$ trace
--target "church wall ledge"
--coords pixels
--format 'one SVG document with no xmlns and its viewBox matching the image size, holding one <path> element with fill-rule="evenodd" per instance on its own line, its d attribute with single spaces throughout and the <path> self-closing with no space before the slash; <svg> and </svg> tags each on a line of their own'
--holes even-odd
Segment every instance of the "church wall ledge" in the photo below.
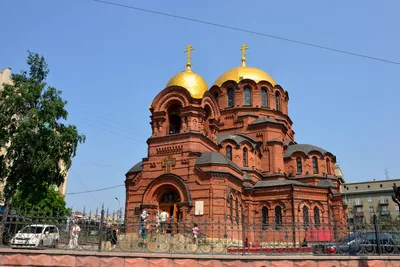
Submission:
<svg viewBox="0 0 400 267">
<path fill-rule="evenodd" d="M 61 250 L 54 249 L 38 250 L 20 249 L 0 248 L 0 255 L 4 256 L 9 255 L 14 255 L 18 254 L 23 255 L 41 255 L 54 256 L 63 255 L 78 256 L 111 257 L 134 258 L 158 258 L 181 259 L 188 259 L 186 258 L 205 260 L 290 260 L 294 261 L 303 260 L 328 261 L 337 260 L 341 261 L 362 260 L 379 260 L 383 261 L 392 260 L 399 261 L 400 264 L 400 256 L 377 256 L 379 255 L 363 256 L 315 256 L 311 254 L 305 255 L 290 255 L 286 254 L 277 256 L 278 255 L 230 255 L 206 254 L 202 255 L 196 254 L 160 253 L 139 253 L 123 252 L 101 251 L 102 252 L 94 251 L 83 251 Z"/>
</svg>

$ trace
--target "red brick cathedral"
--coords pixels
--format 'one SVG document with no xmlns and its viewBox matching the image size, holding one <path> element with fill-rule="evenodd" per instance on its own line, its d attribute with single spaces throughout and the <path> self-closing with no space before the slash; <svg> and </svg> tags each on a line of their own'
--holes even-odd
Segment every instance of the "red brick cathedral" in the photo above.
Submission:
<svg viewBox="0 0 400 267">
<path fill-rule="evenodd" d="M 242 65 L 229 70 L 218 77 L 210 88 L 201 76 L 191 70 L 190 53 L 193 48 L 189 45 L 186 51 L 188 60 L 186 69 L 172 77 L 165 87 L 155 98 L 150 106 L 152 134 L 148 141 L 148 155 L 130 169 L 126 175 L 126 216 L 139 215 L 141 210 L 146 209 L 152 218 L 160 209 L 166 209 L 175 221 L 181 219 L 233 218 L 238 221 L 244 218 L 251 223 L 278 224 L 294 222 L 313 222 L 317 224 L 330 221 L 345 222 L 345 215 L 340 190 L 341 178 L 335 175 L 336 157 L 330 152 L 314 145 L 296 143 L 288 110 L 289 94 L 271 76 L 261 69 L 246 66 L 246 45 L 242 45 Z"/>
</svg>

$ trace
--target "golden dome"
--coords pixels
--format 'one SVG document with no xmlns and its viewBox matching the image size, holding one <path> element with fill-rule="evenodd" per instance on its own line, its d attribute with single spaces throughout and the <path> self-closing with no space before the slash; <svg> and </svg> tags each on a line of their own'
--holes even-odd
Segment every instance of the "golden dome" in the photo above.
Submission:
<svg viewBox="0 0 400 267">
<path fill-rule="evenodd" d="M 262 70 L 257 68 L 242 66 L 240 66 L 229 70 L 220 76 L 214 83 L 214 85 L 216 85 L 221 86 L 225 81 L 232 80 L 238 83 L 239 82 L 244 79 L 249 79 L 253 80 L 258 83 L 260 81 L 267 81 L 273 85 L 274 87 L 277 83 L 276 82 L 269 74 Z"/>
<path fill-rule="evenodd" d="M 204 79 L 199 75 L 191 71 L 190 67 L 188 66 L 184 71 L 177 74 L 173 77 L 171 78 L 166 87 L 173 86 L 179 86 L 183 87 L 188 90 L 193 98 L 202 98 L 204 93 L 204 92 L 208 91 L 208 87 Z"/>
<path fill-rule="evenodd" d="M 220 86 L 225 82 L 229 80 L 232 80 L 238 83 L 244 79 L 249 79 L 254 81 L 257 83 L 261 81 L 267 81 L 274 86 L 278 83 L 266 72 L 260 69 L 251 67 L 247 67 L 245 63 L 246 61 L 245 55 L 248 48 L 244 43 L 240 49 L 242 52 L 242 66 L 237 67 L 227 71 L 218 78 L 213 84 Z"/>
<path fill-rule="evenodd" d="M 202 98 L 204 93 L 208 91 L 208 87 L 204 79 L 199 75 L 195 73 L 191 70 L 191 62 L 190 64 L 191 57 L 190 52 L 195 49 L 189 44 L 184 52 L 187 53 L 187 63 L 185 71 L 179 73 L 172 77 L 168 83 L 166 87 L 174 86 L 178 86 L 183 87 L 188 90 L 193 98 Z"/>
</svg>

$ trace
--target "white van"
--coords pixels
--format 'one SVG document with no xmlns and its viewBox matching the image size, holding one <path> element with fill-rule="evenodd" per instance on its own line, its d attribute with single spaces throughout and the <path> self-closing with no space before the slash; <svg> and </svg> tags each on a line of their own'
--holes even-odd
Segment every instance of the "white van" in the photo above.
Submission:
<svg viewBox="0 0 400 267">
<path fill-rule="evenodd" d="M 30 225 L 25 227 L 18 232 L 11 240 L 10 245 L 12 248 L 25 247 L 37 248 L 50 247 L 57 247 L 59 238 L 59 231 L 57 227 L 53 225 L 35 224 L 37 225 Z"/>
</svg>

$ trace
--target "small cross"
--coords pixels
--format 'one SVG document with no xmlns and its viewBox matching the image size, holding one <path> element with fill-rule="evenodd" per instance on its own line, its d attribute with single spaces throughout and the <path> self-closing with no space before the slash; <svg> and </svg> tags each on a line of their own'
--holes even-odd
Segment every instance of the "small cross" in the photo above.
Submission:
<svg viewBox="0 0 400 267">
<path fill-rule="evenodd" d="M 245 65 L 246 57 L 245 59 L 246 53 L 247 48 L 248 50 L 248 46 L 245 44 L 243 44 L 240 49 L 242 52 L 241 51 L 242 57 L 242 65 L 245 66 Z"/>
<path fill-rule="evenodd" d="M 176 161 L 174 160 L 176 159 L 170 156 L 168 156 L 168 157 L 164 159 L 162 163 L 162 167 L 165 167 L 165 173 L 171 173 L 172 169 L 172 166 L 175 166 Z"/>
<path fill-rule="evenodd" d="M 189 44 L 186 48 L 187 49 L 183 51 L 188 54 L 187 55 L 186 57 L 187 59 L 187 67 L 190 67 L 191 65 L 191 51 L 195 50 L 194 49 L 194 47 L 193 46 Z"/>
</svg>

